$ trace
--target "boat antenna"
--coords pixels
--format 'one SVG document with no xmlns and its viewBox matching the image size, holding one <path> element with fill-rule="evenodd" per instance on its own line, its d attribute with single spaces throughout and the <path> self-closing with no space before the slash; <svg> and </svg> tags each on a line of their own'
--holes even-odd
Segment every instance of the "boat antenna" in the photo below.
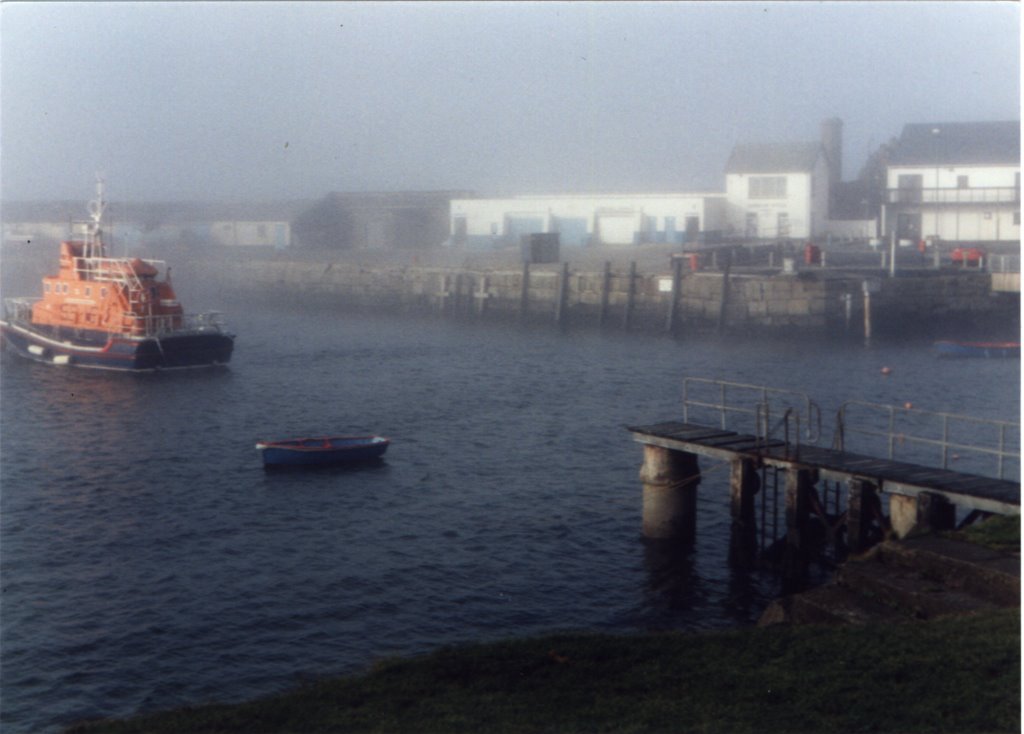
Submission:
<svg viewBox="0 0 1024 734">
<path fill-rule="evenodd" d="M 96 179 L 96 197 L 89 202 L 88 210 L 92 220 L 89 230 L 87 257 L 103 257 L 101 220 L 107 204 L 104 198 L 103 191 L 103 180 L 98 173 Z"/>
</svg>

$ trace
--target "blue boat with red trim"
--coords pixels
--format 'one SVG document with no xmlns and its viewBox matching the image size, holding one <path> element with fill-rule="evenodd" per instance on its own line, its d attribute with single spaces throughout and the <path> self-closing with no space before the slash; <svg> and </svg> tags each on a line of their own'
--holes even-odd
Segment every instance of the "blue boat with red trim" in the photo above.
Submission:
<svg viewBox="0 0 1024 734">
<path fill-rule="evenodd" d="M 324 437 L 302 438 L 268 441 L 261 440 L 256 443 L 256 449 L 261 452 L 265 468 L 332 466 L 367 463 L 379 460 L 388 448 L 391 439 L 380 436 L 328 436 Z"/>
<path fill-rule="evenodd" d="M 1020 358 L 1020 342 L 993 342 L 937 341 L 934 345 L 937 356 L 944 358 Z"/>
</svg>

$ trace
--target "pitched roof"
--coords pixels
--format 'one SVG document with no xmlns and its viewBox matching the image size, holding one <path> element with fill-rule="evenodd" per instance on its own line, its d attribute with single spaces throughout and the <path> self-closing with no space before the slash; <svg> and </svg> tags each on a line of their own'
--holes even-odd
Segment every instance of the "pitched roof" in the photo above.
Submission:
<svg viewBox="0 0 1024 734">
<path fill-rule="evenodd" d="M 819 156 L 824 154 L 823 146 L 818 142 L 804 143 L 762 144 L 741 144 L 734 147 L 726 166 L 726 173 L 768 173 L 801 172 L 812 170 Z"/>
<path fill-rule="evenodd" d="M 972 164 L 1020 164 L 1020 121 L 1002 122 L 938 123 L 906 124 L 896 146 L 891 163 L 897 165 Z"/>
</svg>

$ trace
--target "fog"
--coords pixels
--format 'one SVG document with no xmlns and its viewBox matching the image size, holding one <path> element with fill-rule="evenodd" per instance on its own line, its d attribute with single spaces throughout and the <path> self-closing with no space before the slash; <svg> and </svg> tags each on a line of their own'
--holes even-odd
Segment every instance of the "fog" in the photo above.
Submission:
<svg viewBox="0 0 1024 734">
<path fill-rule="evenodd" d="M 470 190 L 483 194 L 721 190 L 725 163 L 734 144 L 817 139 L 821 119 L 839 116 L 844 122 L 844 178 L 853 178 L 871 150 L 898 134 L 907 122 L 1001 120 L 1019 118 L 1019 5 L 1015 3 L 439 3 L 23 3 L 0 4 L 0 197 L 4 200 L 85 200 L 97 171 L 103 171 L 111 198 L 123 200 L 254 200 L 318 198 L 329 191 Z"/>
</svg>

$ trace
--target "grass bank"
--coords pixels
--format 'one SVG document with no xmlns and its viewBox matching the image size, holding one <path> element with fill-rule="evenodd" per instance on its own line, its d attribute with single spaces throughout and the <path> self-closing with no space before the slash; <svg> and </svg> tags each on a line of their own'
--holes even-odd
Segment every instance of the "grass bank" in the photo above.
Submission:
<svg viewBox="0 0 1024 734">
<path fill-rule="evenodd" d="M 779 732 L 1020 732 L 1020 622 L 1019 609 L 929 622 L 849 628 L 808 626 L 747 629 L 701 634 L 664 633 L 631 636 L 569 635 L 446 649 L 421 658 L 383 662 L 365 675 L 318 682 L 284 694 L 242 704 L 201 706 L 120 721 L 85 723 L 70 730 L 79 734 L 106 732 L 202 733 L 259 732 L 756 732 L 760 734 Z"/>
<path fill-rule="evenodd" d="M 1021 515 L 996 516 L 991 517 L 982 522 L 968 526 L 965 530 L 947 533 L 949 536 L 984 546 L 996 551 L 1007 552 L 1019 552 L 1021 547 Z"/>
</svg>

